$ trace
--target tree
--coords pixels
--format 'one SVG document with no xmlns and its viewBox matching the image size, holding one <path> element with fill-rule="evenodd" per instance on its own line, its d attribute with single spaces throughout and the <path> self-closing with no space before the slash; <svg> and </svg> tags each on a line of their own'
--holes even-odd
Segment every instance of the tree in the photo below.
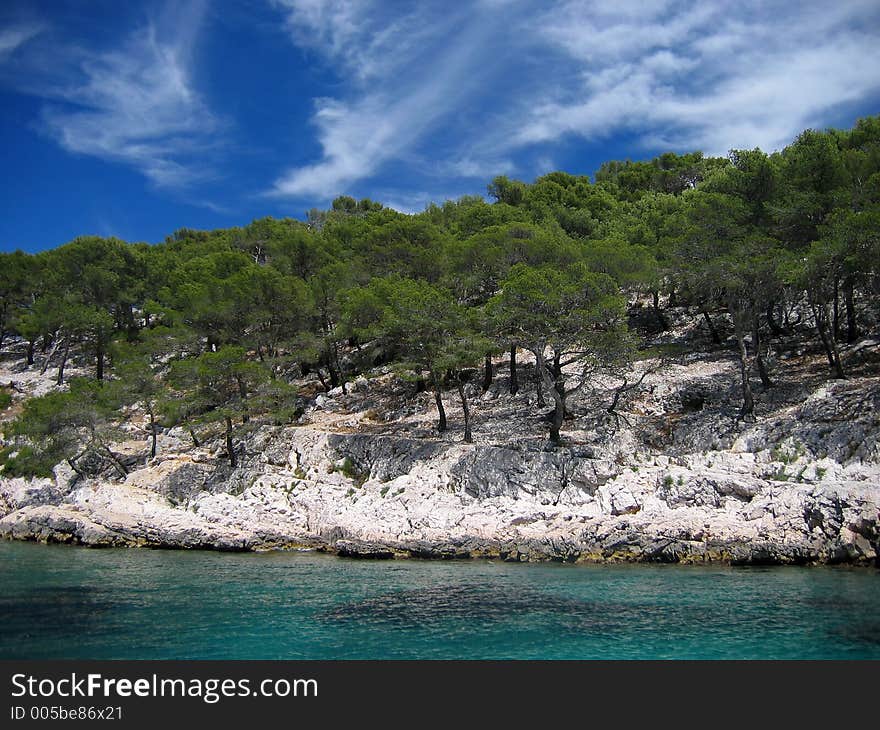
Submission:
<svg viewBox="0 0 880 730">
<path fill-rule="evenodd" d="M 652 297 L 653 312 L 662 331 L 669 329 L 669 324 L 660 306 L 660 294 L 665 291 L 670 292 L 670 302 L 680 283 L 677 279 L 677 272 L 675 251 L 687 226 L 685 214 L 686 202 L 684 198 L 666 193 L 649 192 L 645 194 L 603 229 L 601 240 L 606 250 L 610 246 L 619 246 L 618 240 L 625 239 L 638 252 L 643 249 L 648 256 L 642 267 L 635 270 L 639 277 L 644 277 L 643 284 Z M 720 344 L 708 313 L 705 309 L 701 312 L 708 323 L 716 341 Z M 637 252 L 636 256 L 645 256 Z"/>
<path fill-rule="evenodd" d="M 488 194 L 495 199 L 497 203 L 500 203 L 515 207 L 521 205 L 525 199 L 526 187 L 525 183 L 517 180 L 511 180 L 505 176 L 496 176 L 487 187 Z"/>
<path fill-rule="evenodd" d="M 236 467 L 238 463 L 233 441 L 233 420 L 247 422 L 259 400 L 253 393 L 268 377 L 263 367 L 247 360 L 244 348 L 236 346 L 226 345 L 213 352 L 206 352 L 197 357 L 177 361 L 171 364 L 170 379 L 172 384 L 181 391 L 182 401 L 186 404 L 185 417 L 193 423 L 209 423 L 221 421 L 225 427 L 225 443 L 227 456 L 232 467 Z"/>
<path fill-rule="evenodd" d="M 458 300 L 472 306 L 484 306 L 499 290 L 502 282 L 508 275 L 512 267 L 519 263 L 539 266 L 552 263 L 558 266 L 566 266 L 578 260 L 580 254 L 576 244 L 556 226 L 516 223 L 487 228 L 468 239 L 454 244 L 450 254 L 450 270 L 447 284 Z M 490 372 L 492 352 L 509 350 L 510 388 L 511 395 L 517 393 L 519 388 L 516 362 L 517 332 L 506 326 L 506 320 L 489 315 L 484 317 L 481 328 L 489 347 L 484 356 L 486 372 Z"/>
<path fill-rule="evenodd" d="M 99 463 L 109 462 L 122 478 L 126 476 L 127 468 L 109 447 L 123 436 L 114 423 L 118 405 L 115 392 L 105 384 L 82 378 L 73 378 L 67 391 L 57 391 L 25 401 L 22 412 L 9 427 L 8 432 L 15 440 L 14 446 L 5 448 L 3 456 L 4 472 L 12 475 L 35 476 L 49 476 L 56 464 L 65 461 L 80 477 L 84 474 L 79 462 L 88 455 L 95 457 Z"/>
<path fill-rule="evenodd" d="M 139 283 L 142 277 L 141 261 L 125 243 L 114 238 L 107 239 L 91 236 L 79 238 L 57 249 L 47 252 L 44 262 L 46 285 L 45 297 L 68 302 L 61 312 L 61 329 L 65 330 L 65 350 L 75 342 L 85 345 L 95 359 L 97 380 L 103 379 L 107 347 L 114 330 L 126 330 L 133 334 L 137 327 L 134 318 L 134 309 L 139 297 Z"/>
<path fill-rule="evenodd" d="M 354 273 L 351 268 L 340 261 L 323 267 L 308 280 L 313 304 L 313 325 L 311 329 L 318 339 L 313 343 L 318 375 L 327 391 L 341 385 L 345 391 L 345 368 L 341 355 L 342 345 L 348 334 L 339 326 L 342 315 L 342 308 L 346 293 L 355 283 Z M 321 368 L 326 368 L 329 379 L 329 387 L 324 381 Z"/>
<path fill-rule="evenodd" d="M 18 250 L 11 253 L 7 252 L 0 253 L 0 348 L 9 332 L 18 329 L 17 325 L 28 310 L 40 289 L 39 280 L 39 261 L 34 257 Z M 33 349 L 29 349 L 29 364 L 32 364 Z"/>
<path fill-rule="evenodd" d="M 239 305 L 244 269 L 257 267 L 246 254 L 226 248 L 178 261 L 169 275 L 166 285 L 158 293 L 158 299 L 166 311 L 166 318 L 184 325 L 206 339 L 208 350 L 224 344 L 240 344 L 246 329 L 245 313 Z"/>
<path fill-rule="evenodd" d="M 438 358 L 438 369 L 444 369 L 450 374 L 458 392 L 462 408 L 464 423 L 464 443 L 473 442 L 470 411 L 466 390 L 469 378 L 467 369 L 479 361 L 481 355 L 489 350 L 490 341 L 480 333 L 478 322 L 472 314 L 469 318 L 466 313 L 460 312 L 463 316 L 449 322 L 451 330 L 449 339 L 444 343 Z M 487 367 L 491 367 L 491 361 L 487 355 Z"/>
<path fill-rule="evenodd" d="M 424 281 L 392 276 L 371 281 L 366 292 L 358 296 L 361 302 L 369 302 L 375 316 L 372 323 L 361 322 L 362 330 L 377 334 L 397 352 L 400 369 L 413 371 L 420 378 L 426 373 L 433 392 L 438 413 L 438 432 L 447 431 L 447 419 L 442 397 L 443 377 L 447 370 L 460 371 L 474 353 L 474 348 L 484 347 L 485 343 L 477 338 L 469 324 L 466 310 L 455 302 L 447 290 Z M 463 384 L 459 373 L 455 376 L 459 381 L 463 408 L 467 412 Z M 466 430 L 469 437 L 469 418 Z"/>
<path fill-rule="evenodd" d="M 489 304 L 494 316 L 518 333 L 518 338 L 535 356 L 538 376 L 555 401 L 550 421 L 550 438 L 555 443 L 561 443 L 560 431 L 566 414 L 566 401 L 569 396 L 583 387 L 590 373 L 628 357 L 631 348 L 624 318 L 625 311 L 624 302 L 612 279 L 607 275 L 590 271 L 583 263 L 561 270 L 548 266 L 538 268 L 520 264 L 512 269 L 500 292 Z M 575 363 L 580 365 L 580 382 L 573 388 L 568 388 L 565 368 Z"/>
<path fill-rule="evenodd" d="M 724 307 L 731 316 L 738 353 L 743 402 L 739 417 L 746 419 L 754 418 L 754 397 L 750 381 L 753 363 L 757 365 L 763 385 L 768 388 L 771 384 L 763 352 L 763 336 L 761 319 L 768 308 L 780 295 L 783 283 L 780 274 L 780 265 L 786 256 L 777 241 L 750 224 L 750 211 L 745 202 L 725 193 L 695 191 L 687 197 L 689 226 L 677 250 L 679 272 L 689 294 L 704 309 L 714 305 Z"/>
<path fill-rule="evenodd" d="M 141 405 L 148 418 L 148 424 L 150 439 L 149 457 L 154 459 L 157 453 L 158 419 L 170 394 L 162 375 L 165 366 L 162 362 L 164 353 L 158 346 L 160 339 L 160 333 L 154 333 L 148 343 L 137 346 L 126 343 L 115 343 L 112 349 L 113 370 L 116 377 L 112 385 L 116 390 L 119 403 L 129 405 Z"/>
</svg>

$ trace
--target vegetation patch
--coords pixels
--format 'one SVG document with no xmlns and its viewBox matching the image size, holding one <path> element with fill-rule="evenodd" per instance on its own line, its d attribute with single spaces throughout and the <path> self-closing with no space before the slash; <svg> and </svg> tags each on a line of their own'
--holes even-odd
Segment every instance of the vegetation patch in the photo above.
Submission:
<svg viewBox="0 0 880 730">
<path fill-rule="evenodd" d="M 634 362 L 648 357 L 673 358 L 710 348 L 730 348 L 737 367 L 728 388 L 742 422 L 757 418 L 756 403 L 786 380 L 780 355 L 793 349 L 822 356 L 821 373 L 843 383 L 851 366 L 861 374 L 876 372 L 876 360 L 860 362 L 851 346 L 878 327 L 880 280 L 880 117 L 868 117 L 849 130 L 805 131 L 779 153 L 734 149 L 726 157 L 667 153 L 649 161 L 606 162 L 593 179 L 556 170 L 528 182 L 497 175 L 486 188 L 491 202 L 471 195 L 407 215 L 370 200 L 338 196 L 327 210 L 310 210 L 307 220 L 262 218 L 242 227 L 205 231 L 180 229 L 155 246 L 87 235 L 40 254 L 0 253 L 0 341 L 14 344 L 28 368 L 50 373 L 58 390 L 26 401 L 5 430 L 5 473 L 46 474 L 49 461 L 100 462 L 124 477 L 127 468 L 111 449 L 133 414 L 143 415 L 145 458 L 156 457 L 160 431 L 182 426 L 198 448 L 200 430 L 221 431 L 220 458 L 237 468 L 250 429 L 301 423 L 307 406 L 320 401 L 311 417 L 339 415 L 355 400 L 342 397 L 350 384 L 381 366 L 410 404 L 367 409 L 363 419 L 395 428 L 387 413 L 432 408 L 433 436 L 473 442 L 472 414 L 485 410 L 479 394 L 510 395 L 523 436 L 562 444 L 579 396 L 592 391 L 593 421 L 626 422 L 620 399 L 655 386 L 632 379 Z M 651 443 L 669 448 L 680 414 L 665 412 Z M 727 399 L 698 396 L 681 403 L 686 412 L 726 408 Z M 773 457 L 785 465 L 794 463 L 805 451 L 778 447 Z M 360 486 L 369 476 L 352 463 L 339 470 Z M 88 370 L 88 378 L 70 378 L 71 361 Z M 0 410 L 10 410 L 11 396 L 0 388 Z M 858 457 L 859 442 L 852 443 L 848 458 Z M 623 383 L 603 391 L 596 383 Z"/>
</svg>

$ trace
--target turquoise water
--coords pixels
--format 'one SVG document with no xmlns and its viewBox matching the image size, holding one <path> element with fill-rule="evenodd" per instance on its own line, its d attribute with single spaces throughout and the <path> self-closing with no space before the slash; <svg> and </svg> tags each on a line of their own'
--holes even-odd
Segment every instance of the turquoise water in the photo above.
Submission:
<svg viewBox="0 0 880 730">
<path fill-rule="evenodd" d="M 874 569 L 639 566 L 513 565 L 495 562 L 361 562 L 314 554 L 247 554 L 83 548 L 0 542 L 0 658 L 179 659 L 355 659 L 437 658 L 598 659 L 708 658 L 745 659 L 880 658 L 880 572 Z"/>
</svg>

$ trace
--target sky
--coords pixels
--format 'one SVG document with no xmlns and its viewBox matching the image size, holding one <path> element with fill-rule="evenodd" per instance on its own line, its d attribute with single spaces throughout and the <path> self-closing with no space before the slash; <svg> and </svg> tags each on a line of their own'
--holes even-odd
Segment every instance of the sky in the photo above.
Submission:
<svg viewBox="0 0 880 730">
<path fill-rule="evenodd" d="M 115 236 L 130 241 L 158 242 L 179 228 L 211 229 L 245 224 L 264 216 L 303 218 L 310 207 L 327 208 L 335 196 L 368 197 L 405 212 L 418 212 L 431 202 L 484 193 L 490 180 L 499 173 L 527 181 L 556 169 L 592 176 L 604 160 L 649 159 L 665 151 L 726 155 L 730 149 L 780 150 L 805 129 L 848 128 L 861 117 L 880 113 L 880 3 L 876 0 L 740 0 L 431 0 L 407 2 L 368 0 L 5 0 L 0 5 L 0 149 L 5 173 L 0 182 L 0 250 L 43 251 L 83 235 Z"/>
</svg>

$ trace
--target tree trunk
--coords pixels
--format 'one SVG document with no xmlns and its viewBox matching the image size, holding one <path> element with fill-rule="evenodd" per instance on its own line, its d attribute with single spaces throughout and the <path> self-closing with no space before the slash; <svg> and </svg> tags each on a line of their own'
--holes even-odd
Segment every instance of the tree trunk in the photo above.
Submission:
<svg viewBox="0 0 880 730">
<path fill-rule="evenodd" d="M 227 454 L 230 461 L 230 465 L 234 468 L 237 467 L 237 460 L 234 449 L 232 435 L 232 422 L 231 418 L 227 416 L 225 420 L 226 426 L 225 438 Z"/>
<path fill-rule="evenodd" d="M 628 381 L 627 376 L 623 376 L 623 381 L 619 387 L 615 389 L 613 397 L 611 402 L 606 411 L 611 414 L 615 413 L 617 407 L 620 399 L 627 389 Z"/>
<path fill-rule="evenodd" d="M 540 373 L 536 369 L 535 378 L 535 382 L 537 402 L 537 406 L 542 408 L 546 406 L 546 402 L 543 391 L 543 386 L 542 377 Z"/>
<path fill-rule="evenodd" d="M 487 391 L 491 386 L 493 381 L 494 373 L 491 353 L 487 352 L 485 355 L 484 364 L 484 375 L 482 387 L 483 391 Z"/>
<path fill-rule="evenodd" d="M 550 431 L 550 437 L 554 444 L 561 444 L 561 437 L 560 430 L 563 424 L 565 412 L 565 400 L 564 393 L 560 393 L 556 387 L 549 389 L 554 399 L 554 410 L 552 416 Z"/>
<path fill-rule="evenodd" d="M 828 316 L 824 305 L 812 305 L 813 312 L 817 330 L 829 361 L 829 365 L 835 374 L 834 377 L 838 379 L 846 379 L 846 375 L 843 369 L 836 338 L 833 336 L 833 332 L 828 332 L 827 323 Z"/>
<path fill-rule="evenodd" d="M 706 323 L 713 343 L 720 346 L 722 343 L 720 336 L 707 310 L 701 306 L 700 311 Z"/>
<path fill-rule="evenodd" d="M 750 377 L 751 363 L 747 351 L 743 334 L 741 329 L 738 325 L 736 328 L 736 337 L 739 348 L 741 382 L 743 398 L 743 402 L 740 414 L 740 419 L 752 419 L 754 416 L 754 401 L 750 381 Z"/>
<path fill-rule="evenodd" d="M 535 354 L 536 358 L 537 381 L 540 388 L 542 383 L 547 387 L 554 401 L 554 409 L 550 424 L 550 439 L 555 444 L 561 443 L 561 436 L 560 431 L 565 417 L 565 388 L 560 369 L 560 374 L 554 378 L 547 367 L 542 352 L 536 348 Z"/>
<path fill-rule="evenodd" d="M 445 410 L 443 405 L 439 381 L 434 383 L 434 389 L 435 387 L 434 393 L 435 401 L 438 411 L 438 431 L 442 433 L 447 430 L 447 422 Z"/>
<path fill-rule="evenodd" d="M 516 345 L 511 343 L 509 355 L 510 379 L 509 391 L 511 395 L 515 395 L 518 391 L 518 383 L 516 357 Z"/>
<path fill-rule="evenodd" d="M 464 443 L 472 443 L 473 441 L 470 422 L 470 414 L 469 405 L 465 393 L 464 386 L 460 378 L 459 378 L 457 386 L 463 410 L 464 424 Z"/>
<path fill-rule="evenodd" d="M 817 332 L 829 363 L 829 367 L 833 368 L 835 363 L 833 352 L 831 346 L 826 330 L 824 322 L 824 307 L 821 305 L 811 305 L 813 312 L 814 320 Z"/>
<path fill-rule="evenodd" d="M 74 480 L 74 483 L 85 476 L 83 474 L 80 470 L 76 465 L 77 456 L 69 458 L 66 460 L 68 464 L 77 476 Z"/>
<path fill-rule="evenodd" d="M 659 303 L 659 291 L 655 290 L 651 291 L 652 297 L 652 307 L 661 330 L 665 331 L 669 329 L 669 325 L 660 308 Z"/>
<path fill-rule="evenodd" d="M 31 367 L 34 363 L 35 342 L 32 338 L 27 344 L 27 365 Z"/>
<path fill-rule="evenodd" d="M 64 350 L 63 351 L 61 361 L 59 366 L 56 380 L 56 384 L 60 386 L 63 384 L 64 370 L 69 353 L 69 341 L 65 340 Z"/>
<path fill-rule="evenodd" d="M 151 459 L 155 458 L 157 451 L 157 429 L 153 410 L 151 407 L 148 411 L 151 436 L 151 440 L 150 457 Z"/>
<path fill-rule="evenodd" d="M 103 450 L 120 473 L 123 478 L 128 475 L 128 471 L 126 467 L 122 463 L 112 452 L 107 446 L 102 446 Z"/>
<path fill-rule="evenodd" d="M 330 379 L 331 389 L 339 386 L 340 382 L 339 374 L 335 367 L 332 364 L 328 363 L 327 367 Z"/>
<path fill-rule="evenodd" d="M 45 373 L 48 368 L 55 353 L 62 343 L 62 340 L 56 340 L 52 345 L 52 347 L 45 359 L 41 368 L 40 373 L 41 375 Z M 45 346 L 45 340 L 44 343 Z"/>
<path fill-rule="evenodd" d="M 332 363 L 331 378 L 331 383 L 335 372 L 336 383 L 335 381 L 334 387 L 341 386 L 343 395 L 347 393 L 343 367 L 339 357 L 339 350 L 337 344 L 334 342 L 331 352 Z"/>
<path fill-rule="evenodd" d="M 759 352 L 756 357 L 756 362 L 759 374 L 762 384 L 765 388 L 769 388 L 773 387 L 773 383 L 769 376 L 764 360 Z"/>
<path fill-rule="evenodd" d="M 316 376 L 317 376 L 322 387 L 324 388 L 325 392 L 329 392 L 330 388 L 325 379 L 322 372 L 320 366 L 315 370 Z"/>
<path fill-rule="evenodd" d="M 833 368 L 835 372 L 835 379 L 848 379 L 843 369 L 839 350 L 837 340 L 832 338 L 831 344 L 832 346 L 833 364 Z"/>
<path fill-rule="evenodd" d="M 771 333 L 777 337 L 783 334 L 783 330 L 780 328 L 775 319 L 775 312 L 776 306 L 775 302 L 772 302 L 767 306 L 766 317 Z"/>
<path fill-rule="evenodd" d="M 760 323 L 756 314 L 753 318 L 753 341 L 757 367 L 762 384 L 766 388 L 770 388 L 774 386 L 770 379 L 762 353 L 762 342 L 760 334 Z"/>
<path fill-rule="evenodd" d="M 856 317 L 854 299 L 854 284 L 852 276 L 848 276 L 844 281 L 844 301 L 846 313 L 847 327 L 847 342 L 851 344 L 855 342 L 859 335 Z"/>
<path fill-rule="evenodd" d="M 839 277 L 835 276 L 833 288 L 833 306 L 832 329 L 832 335 L 834 340 L 840 342 L 840 328 L 839 305 Z"/>
</svg>

